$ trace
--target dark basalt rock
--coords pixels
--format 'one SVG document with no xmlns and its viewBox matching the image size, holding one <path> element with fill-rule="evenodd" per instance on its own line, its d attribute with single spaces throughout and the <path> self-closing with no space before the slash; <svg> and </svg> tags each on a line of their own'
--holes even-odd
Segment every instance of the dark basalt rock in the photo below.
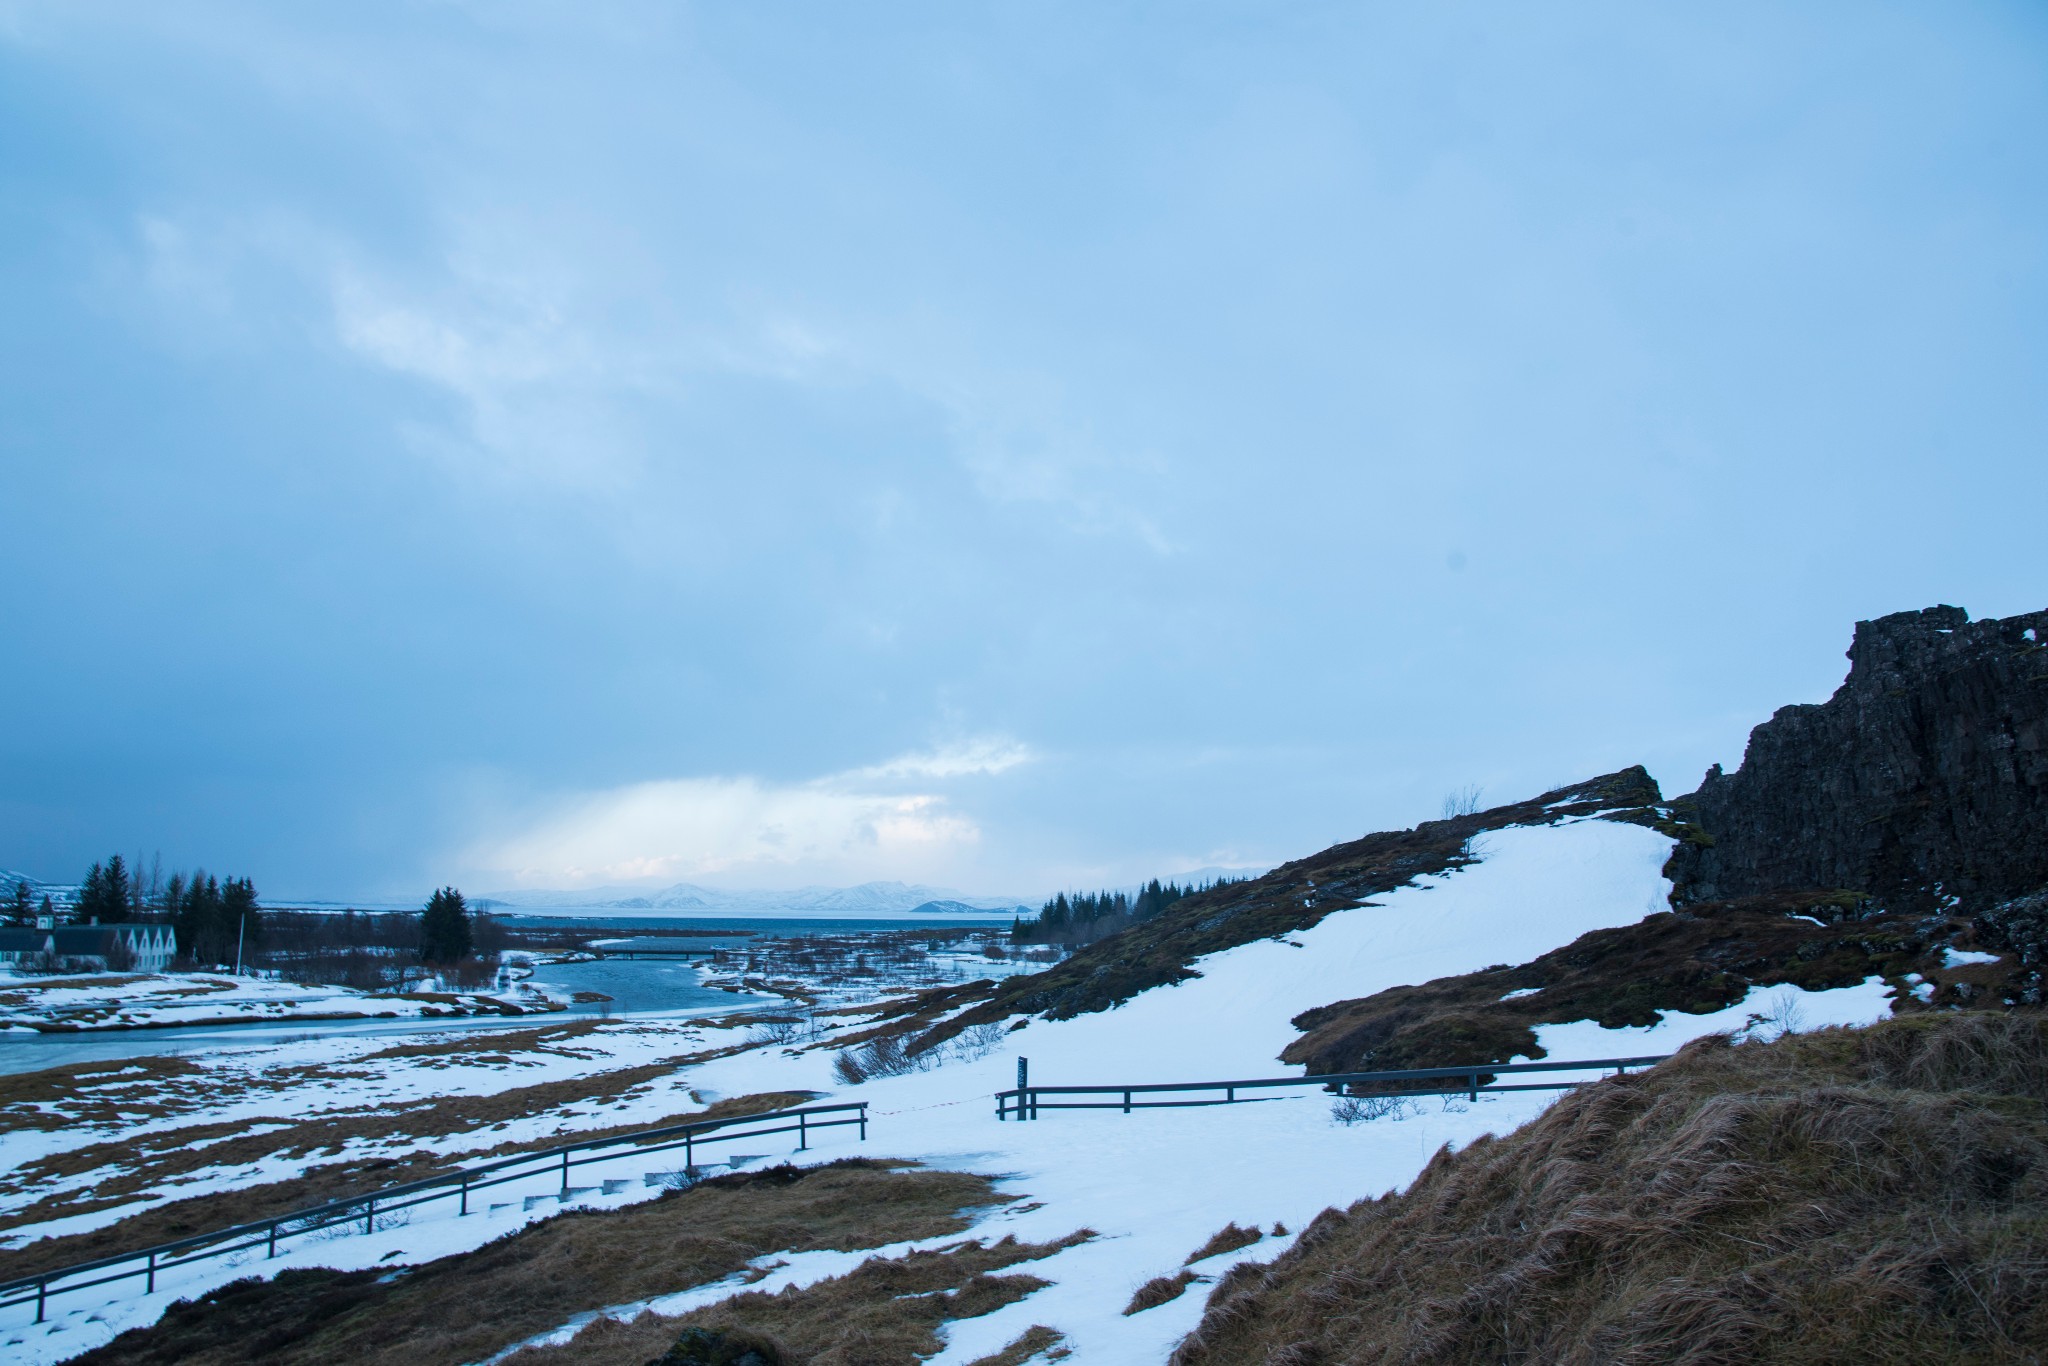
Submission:
<svg viewBox="0 0 2048 1366">
<path fill-rule="evenodd" d="M 2048 887 L 2048 612 L 1973 622 L 1961 608 L 1940 606 L 1857 623 L 1847 679 L 1826 704 L 1785 707 L 1752 732 L 1743 763 L 1733 774 L 1712 768 L 1698 791 L 1672 805 L 1691 829 L 1668 866 L 1676 906 L 1809 887 L 1867 894 L 1871 911 L 1981 910 Z"/>
</svg>

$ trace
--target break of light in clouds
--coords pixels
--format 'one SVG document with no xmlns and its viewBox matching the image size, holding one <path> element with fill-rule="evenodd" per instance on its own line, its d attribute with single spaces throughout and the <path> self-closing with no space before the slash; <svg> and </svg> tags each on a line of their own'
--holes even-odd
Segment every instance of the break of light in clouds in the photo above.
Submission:
<svg viewBox="0 0 2048 1366">
<path fill-rule="evenodd" d="M 1028 750 L 1012 741 L 984 738 L 805 782 L 775 784 L 748 777 L 676 779 L 641 783 L 567 799 L 507 840 L 476 849 L 466 861 L 506 887 L 575 888 L 640 881 L 712 878 L 728 886 L 786 887 L 792 874 L 814 881 L 941 880 L 973 870 L 966 858 L 982 835 L 972 820 L 949 811 L 944 797 L 930 792 L 886 789 L 910 781 L 999 773 L 1029 760 Z"/>
<path fill-rule="evenodd" d="M 2048 553 L 2022 516 L 2046 494 L 2047 20 L 2014 4 L 1286 6 L 894 5 L 64 3 L 0 0 L 0 597 L 13 658 L 0 683 L 0 865 L 61 881 L 116 847 L 253 875 L 270 895 L 409 895 L 437 883 L 696 876 L 765 885 L 898 876 L 1005 894 L 1287 857 L 1434 813 L 1443 792 L 1473 783 L 1500 800 L 1638 761 L 1682 792 L 1776 706 L 1829 692 L 1855 619 L 1950 600 L 1984 616 L 2043 606 Z"/>
</svg>

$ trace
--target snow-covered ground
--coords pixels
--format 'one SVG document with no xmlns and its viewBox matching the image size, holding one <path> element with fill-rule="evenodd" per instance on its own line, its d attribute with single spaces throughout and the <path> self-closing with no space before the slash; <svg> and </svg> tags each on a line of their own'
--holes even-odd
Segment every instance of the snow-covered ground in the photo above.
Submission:
<svg viewBox="0 0 2048 1366">
<path fill-rule="evenodd" d="M 496 994 L 422 991 L 406 994 L 372 993 L 339 986 L 316 986 L 265 978 L 204 973 L 150 974 L 109 972 L 48 977 L 0 973 L 0 1030 L 96 1030 L 176 1026 L 243 1021 L 356 1018 L 428 1018 L 464 1014 L 524 1013 L 560 1009 L 560 1003 L 525 985 Z"/>
<path fill-rule="evenodd" d="M 993 1314 L 951 1324 L 941 1366 L 961 1366 L 1042 1323 L 1060 1330 L 1080 1363 L 1157 1363 L 1199 1318 L 1202 1288 L 1134 1316 L 1121 1313 L 1139 1284 L 1173 1271 L 1227 1221 L 1269 1230 L 1260 1242 L 1194 1267 L 1212 1278 L 1240 1259 L 1272 1257 L 1321 1209 L 1406 1185 L 1436 1150 L 1514 1128 L 1542 1111 L 1551 1097 L 1532 1093 L 1422 1102 L 1379 1121 L 1341 1125 L 1318 1090 L 1228 1108 L 1047 1112 L 1038 1122 L 996 1122 L 993 1095 L 1012 1084 L 1019 1054 L 1039 1084 L 1200 1080 L 1285 1075 L 1275 1055 L 1298 1035 L 1288 1021 L 1304 1009 L 1398 985 L 1530 959 L 1593 929 L 1630 924 L 1665 906 L 1668 839 L 1639 827 L 1593 820 L 1486 835 L 1479 862 L 1446 876 L 1427 878 L 1284 939 L 1250 944 L 1202 959 L 1199 978 L 1146 993 L 1117 1010 L 1061 1022 L 1031 1020 L 978 1059 L 847 1088 L 834 1081 L 829 1048 L 750 1047 L 703 1059 L 591 1116 L 612 1125 L 671 1111 L 684 1087 L 702 1098 L 802 1089 L 871 1103 L 868 1145 L 837 1129 L 796 1160 L 823 1161 L 860 1151 L 993 1175 L 1017 1201 L 983 1218 L 971 1235 L 1053 1241 L 1086 1226 L 1099 1236 L 1030 1266 L 1053 1284 Z M 249 1274 L 307 1265 L 354 1267 L 417 1261 L 475 1247 L 557 1207 L 503 1196 L 499 1207 L 458 1218 L 450 1205 L 423 1207 L 405 1227 L 294 1244 L 277 1261 L 195 1265 L 164 1278 L 155 1297 L 66 1297 L 39 1328 L 19 1309 L 0 1317 L 0 1349 L 14 1361 L 56 1361 L 157 1316 L 168 1302 Z M 1870 1022 L 1890 1009 L 1880 983 L 1817 994 L 1776 987 L 1715 1016 L 1671 1016 L 1647 1030 L 1604 1030 L 1590 1022 L 1546 1027 L 1541 1039 L 1555 1060 L 1666 1051 L 1704 1032 Z M 668 1028 L 629 1023 L 590 1034 L 611 1066 L 638 1049 L 680 1051 Z M 578 1180 L 616 1176 L 619 1188 L 582 1197 L 589 1206 L 621 1205 L 659 1192 L 636 1179 L 665 1159 L 640 1157 Z M 808 1253 L 764 1259 L 787 1263 L 757 1290 L 839 1274 L 859 1258 Z M 347 1083 L 341 1074 L 364 1071 L 311 1046 L 304 1062 L 330 1069 L 340 1087 L 440 1085 L 465 1071 Z M 731 1285 L 690 1290 L 653 1305 L 672 1312 L 737 1289 Z M 741 1033 L 691 1025 L 705 1053 Z M 222 1111 L 255 1122 L 265 1103 L 251 1097 Z M 792 1145 L 756 1138 L 744 1146 L 777 1160 Z"/>
</svg>

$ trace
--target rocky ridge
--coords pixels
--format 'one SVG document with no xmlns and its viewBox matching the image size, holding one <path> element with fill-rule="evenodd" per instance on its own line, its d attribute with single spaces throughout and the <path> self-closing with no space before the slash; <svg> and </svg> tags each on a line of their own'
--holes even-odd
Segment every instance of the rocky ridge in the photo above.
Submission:
<svg viewBox="0 0 2048 1366">
<path fill-rule="evenodd" d="M 1857 623 L 1845 681 L 1827 703 L 1784 707 L 1752 732 L 1742 764 L 1733 774 L 1711 769 L 1697 792 L 1673 805 L 1697 830 L 1676 852 L 1670 867 L 1676 906 L 1806 888 L 1853 892 L 1888 910 L 1922 912 L 1952 908 L 1975 912 L 2048 888 L 2048 612 L 1973 622 L 1961 608 L 1939 606 Z"/>
</svg>

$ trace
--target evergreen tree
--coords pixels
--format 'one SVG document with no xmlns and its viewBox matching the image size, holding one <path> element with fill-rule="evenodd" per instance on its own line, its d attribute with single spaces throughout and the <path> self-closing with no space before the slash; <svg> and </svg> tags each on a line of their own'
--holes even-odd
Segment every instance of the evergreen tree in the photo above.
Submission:
<svg viewBox="0 0 2048 1366">
<path fill-rule="evenodd" d="M 220 887 L 219 925 L 221 938 L 221 962 L 235 961 L 238 949 L 243 961 L 252 961 L 263 937 L 263 922 L 252 880 L 231 878 Z"/>
<path fill-rule="evenodd" d="M 95 862 L 89 869 L 73 908 L 73 920 L 77 923 L 115 923 L 127 920 L 131 893 L 130 880 L 127 867 L 120 855 L 111 855 L 105 866 Z"/>
<path fill-rule="evenodd" d="M 428 963 L 438 965 L 452 964 L 469 955 L 472 947 L 472 933 L 464 899 L 461 893 L 452 887 L 445 887 L 432 894 L 421 919 L 421 958 Z"/>
<path fill-rule="evenodd" d="M 30 925 L 33 921 L 33 909 L 31 889 L 25 880 L 18 880 L 13 892 L 8 911 L 8 920 L 10 924 L 21 926 Z"/>
<path fill-rule="evenodd" d="M 223 949 L 232 953 L 232 941 L 224 933 L 223 898 L 218 880 L 197 869 L 185 884 L 172 915 L 173 934 L 179 955 L 201 964 L 217 964 L 224 961 Z"/>
</svg>

